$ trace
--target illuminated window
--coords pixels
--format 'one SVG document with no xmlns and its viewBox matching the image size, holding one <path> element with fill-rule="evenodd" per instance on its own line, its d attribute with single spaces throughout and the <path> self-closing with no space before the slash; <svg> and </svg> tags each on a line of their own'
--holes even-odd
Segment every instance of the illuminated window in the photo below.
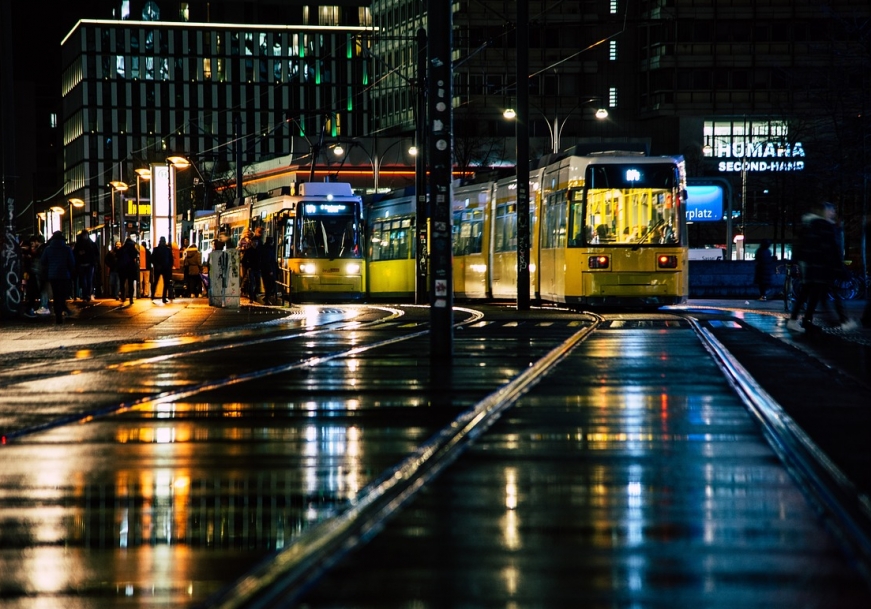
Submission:
<svg viewBox="0 0 871 609">
<path fill-rule="evenodd" d="M 617 60 L 617 40 L 613 40 L 609 42 L 609 60 L 613 61 Z"/>
<path fill-rule="evenodd" d="M 610 0 L 610 13 L 615 15 L 618 11 L 618 0 Z"/>
<path fill-rule="evenodd" d="M 609 107 L 617 107 L 617 90 L 614 86 L 609 89 Z"/>
</svg>

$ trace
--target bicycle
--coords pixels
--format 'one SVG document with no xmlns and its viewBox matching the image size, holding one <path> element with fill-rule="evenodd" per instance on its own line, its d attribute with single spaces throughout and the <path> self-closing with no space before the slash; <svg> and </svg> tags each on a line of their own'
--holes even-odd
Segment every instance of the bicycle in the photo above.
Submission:
<svg viewBox="0 0 871 609">
<path fill-rule="evenodd" d="M 832 301 L 838 298 L 845 301 L 856 298 L 864 292 L 864 281 L 847 269 L 844 275 L 833 280 L 827 292 L 827 300 Z M 802 282 L 799 264 L 790 262 L 777 267 L 776 273 L 781 275 L 781 269 L 785 275 L 783 293 L 785 311 L 790 313 L 800 292 Z"/>
</svg>

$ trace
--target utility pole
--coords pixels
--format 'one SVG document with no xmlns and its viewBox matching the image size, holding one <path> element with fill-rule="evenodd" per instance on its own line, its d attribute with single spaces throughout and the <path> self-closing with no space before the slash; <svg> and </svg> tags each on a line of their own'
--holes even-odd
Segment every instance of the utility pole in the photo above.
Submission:
<svg viewBox="0 0 871 609">
<path fill-rule="evenodd" d="M 528 127 L 529 107 L 528 62 L 528 0 L 518 0 L 516 7 L 516 78 L 517 100 L 516 133 L 517 223 L 518 236 L 517 245 L 517 310 L 525 311 L 530 309 L 530 277 L 529 258 L 530 254 L 529 195 L 529 131 Z"/>
<path fill-rule="evenodd" d="M 452 356 L 453 338 L 452 240 L 451 226 L 453 147 L 452 132 L 452 4 L 443 0 L 428 0 L 427 7 L 429 33 L 428 37 L 428 101 L 427 128 L 430 169 L 430 182 L 429 187 L 431 218 L 430 222 L 431 240 L 431 279 L 430 292 L 431 346 L 433 363 L 440 358 L 451 360 Z"/>
<path fill-rule="evenodd" d="M 415 170 L 416 223 L 417 237 L 416 248 L 417 254 L 415 304 L 424 304 L 427 300 L 428 250 L 427 233 L 428 218 L 426 172 L 427 174 L 426 117 L 426 76 L 427 66 L 426 31 L 421 27 L 417 32 L 417 41 L 416 110 L 416 139 L 415 143 L 418 153 L 416 157 Z"/>
</svg>

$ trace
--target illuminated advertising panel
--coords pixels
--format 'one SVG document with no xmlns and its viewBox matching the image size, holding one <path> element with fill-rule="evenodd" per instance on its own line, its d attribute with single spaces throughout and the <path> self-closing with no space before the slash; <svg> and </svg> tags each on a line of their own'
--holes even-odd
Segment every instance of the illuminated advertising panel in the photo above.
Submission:
<svg viewBox="0 0 871 609">
<path fill-rule="evenodd" d="M 688 196 L 685 207 L 686 218 L 687 222 L 710 222 L 719 221 L 724 218 L 724 191 L 722 187 L 717 185 L 687 185 Z"/>
<path fill-rule="evenodd" d="M 152 247 L 156 246 L 161 236 L 166 237 L 168 244 L 176 241 L 175 232 L 176 224 L 174 195 L 175 191 L 175 172 L 173 167 L 162 164 L 153 164 L 151 167 L 152 177 L 150 181 L 151 209 L 151 233 Z"/>
</svg>

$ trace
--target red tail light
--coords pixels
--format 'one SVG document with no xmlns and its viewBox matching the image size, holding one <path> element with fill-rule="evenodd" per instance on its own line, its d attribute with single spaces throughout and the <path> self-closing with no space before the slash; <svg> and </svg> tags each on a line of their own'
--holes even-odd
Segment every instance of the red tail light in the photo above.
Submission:
<svg viewBox="0 0 871 609">
<path fill-rule="evenodd" d="M 609 268 L 610 261 L 608 256 L 601 256 L 593 256 L 589 257 L 588 262 L 589 268 L 594 269 L 602 269 Z"/>
<path fill-rule="evenodd" d="M 657 258 L 658 268 L 677 268 L 678 264 L 678 260 L 677 256 L 671 255 L 659 255 Z"/>
</svg>

